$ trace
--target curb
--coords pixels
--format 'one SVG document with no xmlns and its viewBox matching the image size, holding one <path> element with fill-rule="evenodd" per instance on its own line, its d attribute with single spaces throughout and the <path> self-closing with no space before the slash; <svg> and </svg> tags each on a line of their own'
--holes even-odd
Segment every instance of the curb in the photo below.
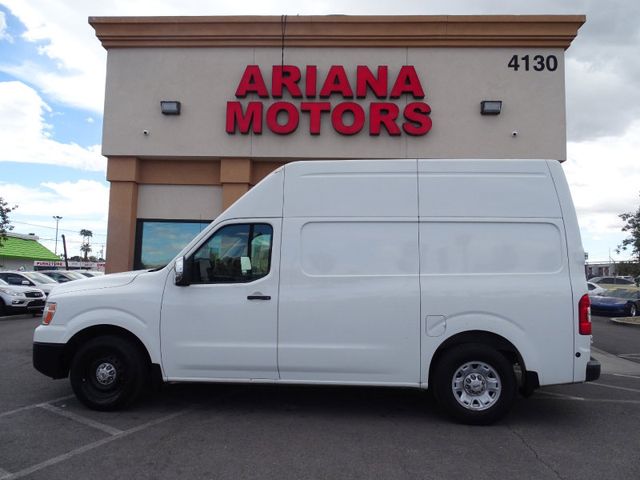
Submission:
<svg viewBox="0 0 640 480">
<path fill-rule="evenodd" d="M 605 374 L 640 375 L 640 363 L 635 362 L 604 351 L 592 346 L 591 349 L 591 355 L 601 363 L 601 373 Z"/>
<path fill-rule="evenodd" d="M 638 327 L 640 327 L 640 317 L 622 317 L 618 318 L 609 318 L 610 321 L 614 323 L 633 326 Z"/>
</svg>

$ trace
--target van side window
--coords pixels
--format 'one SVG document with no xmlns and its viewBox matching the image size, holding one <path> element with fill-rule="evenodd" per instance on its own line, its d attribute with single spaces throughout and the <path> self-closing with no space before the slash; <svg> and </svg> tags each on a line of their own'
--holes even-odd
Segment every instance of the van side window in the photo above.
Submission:
<svg viewBox="0 0 640 480">
<path fill-rule="evenodd" d="M 225 226 L 215 232 L 206 243 L 201 246 L 192 257 L 192 283 L 243 283 L 250 282 L 265 276 L 269 273 L 273 232 L 271 226 L 267 224 L 235 224 Z"/>
</svg>

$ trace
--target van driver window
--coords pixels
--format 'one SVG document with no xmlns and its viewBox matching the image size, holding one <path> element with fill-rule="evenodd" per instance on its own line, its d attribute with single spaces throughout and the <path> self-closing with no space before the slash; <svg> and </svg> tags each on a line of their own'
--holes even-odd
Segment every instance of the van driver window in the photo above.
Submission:
<svg viewBox="0 0 640 480">
<path fill-rule="evenodd" d="M 236 224 L 225 226 L 215 232 L 209 240 L 196 251 L 192 258 L 192 283 L 243 283 L 250 282 L 265 276 L 269 273 L 270 265 L 272 238 L 272 227 L 267 224 Z"/>
</svg>

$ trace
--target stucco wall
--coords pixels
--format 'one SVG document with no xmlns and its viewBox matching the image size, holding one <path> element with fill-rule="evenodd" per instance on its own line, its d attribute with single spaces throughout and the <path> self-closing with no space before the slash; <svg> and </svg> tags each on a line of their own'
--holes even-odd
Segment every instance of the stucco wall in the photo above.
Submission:
<svg viewBox="0 0 640 480">
<path fill-rule="evenodd" d="M 431 106 L 432 130 L 424 136 L 414 137 L 404 134 L 394 138 L 383 132 L 379 137 L 371 136 L 365 130 L 353 136 L 342 136 L 332 129 L 327 114 L 323 118 L 322 134 L 314 137 L 308 133 L 308 115 L 301 115 L 299 128 L 291 135 L 277 135 L 267 130 L 261 135 L 230 135 L 225 132 L 226 103 L 235 100 L 235 91 L 246 65 L 259 64 L 269 87 L 271 82 L 271 66 L 281 64 L 281 48 L 129 48 L 109 50 L 103 145 L 103 154 L 108 156 L 127 155 L 142 157 L 185 158 L 189 157 L 300 158 L 465 158 L 565 158 L 564 49 L 558 48 L 285 48 L 284 63 L 302 68 L 306 65 L 317 65 L 320 80 L 331 65 L 343 65 L 354 86 L 356 65 L 367 65 L 373 70 L 379 65 L 388 65 L 391 83 L 402 65 L 414 65 L 426 94 L 424 101 Z M 507 68 L 509 59 L 514 55 L 554 55 L 559 62 L 554 72 Z M 482 100 L 503 100 L 502 114 L 496 116 L 480 116 L 479 105 Z M 160 100 L 180 100 L 183 113 L 179 116 L 165 116 L 160 113 Z M 367 99 L 357 101 L 365 107 L 376 98 L 371 94 Z M 334 95 L 328 100 L 333 104 L 344 101 L 340 96 Z M 259 99 L 251 94 L 243 103 Z M 407 101 L 406 96 L 397 102 L 402 107 Z"/>
</svg>

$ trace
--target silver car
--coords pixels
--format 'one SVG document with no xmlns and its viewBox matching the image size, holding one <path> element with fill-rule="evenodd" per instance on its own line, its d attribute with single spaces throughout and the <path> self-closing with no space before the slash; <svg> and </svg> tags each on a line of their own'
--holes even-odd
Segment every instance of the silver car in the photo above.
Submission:
<svg viewBox="0 0 640 480">
<path fill-rule="evenodd" d="M 41 313 L 44 307 L 46 296 L 42 290 L 31 287 L 10 285 L 3 280 L 0 280 L 0 316 L 15 313 L 32 313 L 35 315 Z"/>
<path fill-rule="evenodd" d="M 0 271 L 0 280 L 5 280 L 9 285 L 20 286 L 34 287 L 43 291 L 47 297 L 48 296 L 53 287 L 58 284 L 56 281 L 49 277 L 38 272 L 32 271 Z"/>
</svg>

